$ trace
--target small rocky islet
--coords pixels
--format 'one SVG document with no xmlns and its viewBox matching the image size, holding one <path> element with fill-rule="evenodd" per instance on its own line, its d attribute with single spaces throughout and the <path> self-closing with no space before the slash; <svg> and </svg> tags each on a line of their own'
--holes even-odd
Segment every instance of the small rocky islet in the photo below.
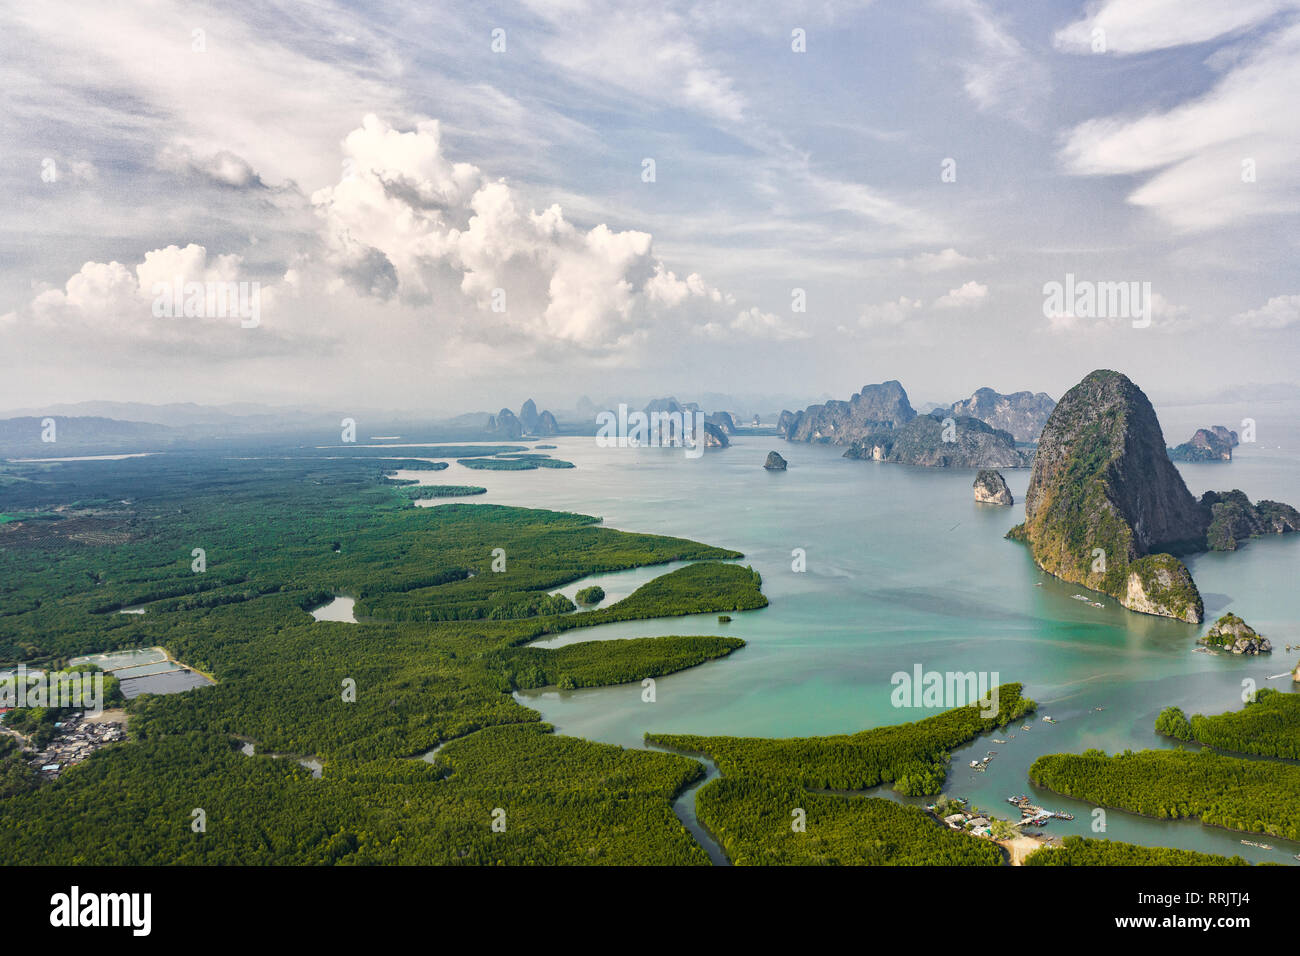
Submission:
<svg viewBox="0 0 1300 956">
<path fill-rule="evenodd" d="M 1009 489 L 1003 476 L 999 471 L 988 469 L 980 469 L 973 484 L 974 500 L 978 502 L 1009 506 L 1014 504 L 1014 498 Z"/>
<path fill-rule="evenodd" d="M 1200 428 L 1194 433 L 1189 441 L 1169 449 L 1168 453 L 1170 458 L 1176 461 L 1191 462 L 1230 462 L 1232 458 L 1232 450 L 1239 444 L 1238 433 L 1221 426 L 1213 426 L 1208 428 Z"/>
<path fill-rule="evenodd" d="M 1251 655 L 1271 653 L 1272 649 L 1271 641 L 1259 634 L 1240 617 L 1230 612 L 1220 617 L 1206 634 L 1197 642 L 1208 647 L 1225 651 L 1240 655 Z"/>
</svg>

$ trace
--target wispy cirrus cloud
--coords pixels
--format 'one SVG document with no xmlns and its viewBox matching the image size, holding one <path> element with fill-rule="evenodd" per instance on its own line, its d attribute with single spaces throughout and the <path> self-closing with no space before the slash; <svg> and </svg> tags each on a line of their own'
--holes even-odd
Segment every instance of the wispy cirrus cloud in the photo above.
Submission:
<svg viewBox="0 0 1300 956">
<path fill-rule="evenodd" d="M 1050 81 L 1048 71 L 1025 47 L 1001 19 L 982 0 L 938 0 L 939 9 L 954 16 L 970 30 L 974 43 L 974 51 L 960 61 L 966 93 L 980 110 L 1001 112 L 1022 122 L 1029 120 L 1035 104 L 1046 95 Z"/>
<path fill-rule="evenodd" d="M 1199 231 L 1240 224 L 1256 217 L 1292 214 L 1300 210 L 1300 170 L 1293 159 L 1300 153 L 1300 128 L 1294 121 L 1294 90 L 1300 87 L 1300 22 L 1278 28 L 1242 53 L 1210 90 L 1173 107 L 1085 121 L 1066 133 L 1059 156 L 1065 171 L 1078 176 L 1150 175 L 1127 196 L 1128 203 L 1151 211 L 1182 231 Z M 1151 49 L 1153 44 L 1187 42 L 1188 29 L 1162 34 L 1153 25 L 1135 49 Z M 1228 20 L 1214 15 L 1201 32 L 1222 33 Z"/>
<path fill-rule="evenodd" d="M 1071 53 L 1110 52 L 1120 54 L 1134 54 L 1204 42 L 1243 31 L 1267 21 L 1282 12 L 1300 8 L 1297 0 L 1163 0 L 1105 0 L 1095 4 L 1086 16 L 1056 31 L 1053 38 L 1056 48 Z"/>
</svg>

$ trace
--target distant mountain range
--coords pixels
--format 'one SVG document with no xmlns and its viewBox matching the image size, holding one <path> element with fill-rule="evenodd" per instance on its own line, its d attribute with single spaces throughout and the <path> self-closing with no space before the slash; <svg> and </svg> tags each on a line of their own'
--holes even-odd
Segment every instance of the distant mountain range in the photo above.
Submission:
<svg viewBox="0 0 1300 956">
<path fill-rule="evenodd" d="M 1056 404 L 1047 394 L 1024 391 L 1005 395 L 988 388 L 980 388 L 971 397 L 948 405 L 932 406 L 928 413 L 918 416 L 900 382 L 893 380 L 865 387 L 847 401 L 831 401 L 811 406 L 799 412 L 783 411 L 778 420 L 778 432 L 789 441 L 815 442 L 849 446 L 846 457 L 937 467 L 1025 467 L 1031 462 L 1031 454 L 1016 448 L 1017 442 L 1034 442 Z"/>
<path fill-rule="evenodd" d="M 221 426 L 245 429 L 283 428 L 287 425 L 320 422 L 322 410 L 302 407 L 280 407 L 251 403 L 238 403 L 219 405 L 204 405 L 193 403 L 150 404 L 133 402 L 88 401 L 53 405 L 47 407 L 18 409 L 8 414 L 13 418 L 72 417 L 154 424 L 177 428 L 196 426 Z M 350 414 L 358 418 L 356 410 Z"/>
<path fill-rule="evenodd" d="M 1012 434 L 969 416 L 951 416 L 940 410 L 916 417 L 900 428 L 881 430 L 854 441 L 843 457 L 934 467 L 1007 468 L 1029 467 L 1033 453 L 1017 448 Z"/>
<path fill-rule="evenodd" d="M 863 440 L 876 433 L 902 428 L 918 416 L 899 381 L 892 380 L 876 385 L 867 385 L 848 401 L 833 401 L 810 406 L 801 412 L 782 411 L 777 428 L 787 440 L 847 444 Z M 969 398 L 954 402 L 947 406 L 930 404 L 926 414 L 945 412 L 953 418 L 973 418 L 995 429 L 1010 433 L 1016 442 L 1035 442 L 1056 404 L 1047 394 L 1024 391 L 1003 395 L 990 388 L 980 388 Z"/>
<path fill-rule="evenodd" d="M 472 411 L 444 417 L 372 409 L 278 406 L 247 402 L 219 404 L 92 401 L 15 409 L 0 421 L 0 456 L 44 457 L 146 450 L 155 447 L 245 439 L 257 441 L 292 435 L 321 443 L 331 441 L 344 417 L 357 421 L 359 441 L 375 436 L 400 436 L 407 441 L 465 441 L 595 434 L 595 416 L 624 400 L 598 403 L 583 395 L 571 409 L 542 409 L 530 398 L 516 411 Z M 1009 434 L 1012 444 L 1034 444 L 1056 404 L 1045 392 L 1000 393 L 988 386 L 952 403 L 927 402 L 915 409 L 899 381 L 869 385 L 845 401 L 829 399 L 798 411 L 762 412 L 763 431 L 754 427 L 769 396 L 702 393 L 698 401 L 682 402 L 671 396 L 625 403 L 648 410 L 726 409 L 706 413 L 706 421 L 724 440 L 739 433 L 772 434 L 772 429 L 788 440 L 859 446 L 854 455 L 920 463 L 969 464 L 976 467 L 1016 467 L 998 435 L 971 429 L 961 449 L 928 447 L 926 421 L 913 426 L 907 437 L 881 438 L 882 433 L 898 432 L 922 416 L 984 423 L 995 433 Z M 1178 460 L 1230 460 L 1232 439 L 1208 427 L 1169 452 Z M 1230 389 L 1190 405 L 1238 400 L 1279 401 L 1300 397 L 1300 386 L 1262 385 Z M 58 421 L 58 448 L 40 440 L 42 420 L 53 417 Z"/>
<path fill-rule="evenodd" d="M 148 422 L 126 421 L 103 417 L 24 416 L 0 420 L 0 450 L 14 457 L 61 457 L 70 453 L 106 453 L 118 450 L 125 444 L 134 451 L 153 450 L 176 441 L 182 436 L 177 429 Z"/>
</svg>

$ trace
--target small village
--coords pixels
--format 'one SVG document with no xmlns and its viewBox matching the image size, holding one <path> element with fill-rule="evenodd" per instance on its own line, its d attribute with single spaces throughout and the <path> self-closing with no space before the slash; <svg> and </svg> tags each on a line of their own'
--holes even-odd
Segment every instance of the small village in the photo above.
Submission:
<svg viewBox="0 0 1300 956">
<path fill-rule="evenodd" d="M 119 711 L 106 711 L 97 718 L 88 718 L 83 714 L 76 714 L 54 724 L 56 735 L 43 749 L 34 750 L 26 737 L 12 730 L 7 731 L 24 743 L 24 757 L 45 778 L 55 778 L 68 766 L 81 762 L 96 750 L 109 744 L 126 739 L 125 714 Z"/>
<path fill-rule="evenodd" d="M 993 820 L 983 815 L 979 810 L 967 808 L 963 806 L 941 817 L 942 821 L 950 828 L 956 830 L 963 830 L 975 836 L 993 839 Z M 966 804 L 965 798 L 951 798 L 943 809 L 940 805 L 930 805 L 925 808 L 937 816 L 944 808 L 953 810 L 953 804 Z"/>
<path fill-rule="evenodd" d="M 967 802 L 964 798 L 951 798 L 940 804 L 929 805 L 926 809 L 938 816 L 944 809 L 953 811 L 942 815 L 941 820 L 952 829 L 966 831 L 976 836 L 993 837 L 994 820 L 978 809 L 972 809 L 965 806 Z M 1042 826 L 1052 819 L 1073 820 L 1073 815 L 1065 812 L 1054 811 L 1032 804 L 1027 796 L 1007 797 L 1007 801 L 1020 809 L 1021 818 L 1018 822 L 1002 821 L 1015 828 L 1030 826 Z"/>
</svg>

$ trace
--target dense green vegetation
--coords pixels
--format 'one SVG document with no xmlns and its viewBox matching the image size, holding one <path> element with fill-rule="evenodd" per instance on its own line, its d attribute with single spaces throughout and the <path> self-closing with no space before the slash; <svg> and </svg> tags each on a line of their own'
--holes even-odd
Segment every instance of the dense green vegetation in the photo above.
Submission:
<svg viewBox="0 0 1300 956">
<path fill-rule="evenodd" d="M 1300 759 L 1300 696 L 1265 688 L 1257 692 L 1254 700 L 1246 703 L 1242 709 L 1209 716 L 1193 715 L 1189 721 L 1179 708 L 1171 707 L 1162 712 L 1155 725 L 1156 732 L 1182 740 L 1193 740 L 1220 750 L 1278 758 Z"/>
<path fill-rule="evenodd" d="M 1232 530 L 1240 516 L 1238 508 L 1232 503 L 1216 504 L 1211 505 L 1212 519 L 1207 531 L 1207 545 L 1210 550 L 1223 551 L 1237 550 L 1237 542 Z"/>
<path fill-rule="evenodd" d="M 11 522 L 22 521 L 61 520 L 61 516 L 56 514 L 28 513 L 21 513 L 19 514 L 0 514 L 0 524 Z"/>
<path fill-rule="evenodd" d="M 294 761 L 244 756 L 227 741 L 201 733 L 181 733 L 138 745 L 111 747 L 66 772 L 57 783 L 0 802 L 0 843 L 7 863 L 343 864 L 646 863 L 706 864 L 708 858 L 673 815 L 668 797 L 700 774 L 698 763 L 669 755 L 629 750 L 551 734 L 544 724 L 489 728 L 447 746 L 434 761 L 327 762 L 323 778 L 316 780 Z M 206 834 L 191 831 L 192 810 L 206 811 Z M 497 809 L 504 811 L 505 830 L 495 833 L 491 827 Z"/>
<path fill-rule="evenodd" d="M 526 446 L 514 444 L 461 444 L 431 445 L 426 447 L 400 444 L 367 446 L 355 444 L 295 448 L 291 451 L 294 456 L 302 458 L 332 458 L 343 457 L 347 459 L 382 458 L 391 460 L 394 456 L 415 454 L 423 458 L 439 458 L 446 459 L 477 456 L 486 456 L 527 451 Z M 397 467 L 414 467 L 403 463 Z"/>
<path fill-rule="evenodd" d="M 459 458 L 458 463 L 468 468 L 482 470 L 509 471 L 532 470 L 539 468 L 571 469 L 575 467 L 573 463 L 540 455 L 514 455 L 492 458 Z"/>
<path fill-rule="evenodd" d="M 707 856 L 672 813 L 669 798 L 703 771 L 694 759 L 557 737 L 509 692 L 553 683 L 592 686 L 661 675 L 725 655 L 743 642 L 713 637 L 675 637 L 587 642 L 550 650 L 526 645 L 543 634 L 615 620 L 764 606 L 756 573 L 718 560 L 740 555 L 682 539 L 616 532 L 587 516 L 486 505 L 413 509 L 403 490 L 380 480 L 387 463 L 371 460 L 255 459 L 178 455 L 113 462 L 3 467 L 5 512 L 64 510 L 60 521 L 6 523 L 0 542 L 0 659 L 55 665 L 75 654 L 157 644 L 216 678 L 217 685 L 172 696 L 143 695 L 129 703 L 131 743 L 102 750 L 39 787 L 8 745 L 0 756 L 0 858 L 10 863 L 707 863 Z M 549 592 L 586 575 L 682 560 L 700 561 L 654 581 L 609 608 L 571 616 L 572 603 Z M 362 624 L 315 622 L 305 611 L 338 592 L 357 596 Z M 326 768 L 318 781 L 295 762 L 240 754 L 235 738 L 255 741 L 258 752 L 316 756 Z M 207 833 L 189 828 L 195 807 L 207 812 Z M 452 740 L 431 763 L 407 759 Z M 192 549 L 204 548 L 207 567 L 196 573 Z M 147 604 L 145 615 L 118 615 L 117 608 Z M 494 833 L 492 812 L 505 811 L 506 830 Z M 32 531 L 33 523 L 73 532 Z"/>
<path fill-rule="evenodd" d="M 710 636 L 688 637 L 661 637 L 575 643 L 554 649 L 523 647 L 500 652 L 502 663 L 513 685 L 520 688 L 544 686 L 554 684 L 566 689 L 617 684 L 665 675 L 726 655 L 744 646 L 744 640 Z M 488 658 L 484 663 L 491 668 L 494 659 Z"/>
<path fill-rule="evenodd" d="M 1213 550 L 1234 550 L 1246 539 L 1272 533 L 1286 533 L 1300 530 L 1300 515 L 1294 507 L 1277 501 L 1261 500 L 1254 505 L 1239 488 L 1224 492 L 1208 491 L 1200 498 L 1202 506 L 1209 510 L 1211 518 L 1207 534 L 1208 546 Z"/>
<path fill-rule="evenodd" d="M 697 792 L 697 815 L 736 865 L 1000 865 L 1004 860 L 999 846 L 947 828 L 921 810 L 886 799 L 809 793 L 796 785 L 755 777 L 722 777 Z M 795 811 L 805 811 L 804 830 L 794 830 Z"/>
<path fill-rule="evenodd" d="M 761 593 L 761 576 L 750 567 L 706 561 L 681 568 L 652 580 L 621 601 L 586 613 L 547 621 L 544 626 L 556 630 L 560 630 L 611 622 L 656 617 L 676 616 L 722 610 L 733 611 L 752 610 L 767 606 L 768 601 Z"/>
<path fill-rule="evenodd" d="M 38 773 L 21 755 L 19 742 L 11 735 L 0 735 L 0 800 L 13 795 L 34 791 L 40 784 Z"/>
<path fill-rule="evenodd" d="M 1182 710 L 1177 707 L 1169 707 L 1161 711 L 1155 723 L 1155 729 L 1157 733 L 1183 741 L 1189 741 L 1192 737 L 1191 726 Z"/>
<path fill-rule="evenodd" d="M 647 741 L 679 751 L 705 754 L 715 761 L 724 776 L 761 778 L 790 783 L 810 789 L 861 790 L 892 781 L 895 790 L 910 795 L 938 793 L 944 779 L 950 750 L 984 733 L 1018 719 L 1037 705 L 1021 695 L 1021 684 L 1010 683 L 998 688 L 998 713 L 984 718 L 979 704 L 956 708 L 915 722 L 870 729 L 853 734 L 800 738 L 709 737 L 677 734 L 647 734 Z"/>
<path fill-rule="evenodd" d="M 1172 848 L 1154 848 L 1109 840 L 1066 836 L 1061 847 L 1044 847 L 1030 854 L 1022 865 L 1031 866 L 1243 866 L 1250 864 L 1239 856 L 1228 857 Z"/>
<path fill-rule="evenodd" d="M 1198 817 L 1206 824 L 1294 839 L 1300 838 L 1300 766 L 1219 755 L 1211 751 L 1189 752 L 1185 750 L 1128 752 L 1110 757 L 1097 749 L 1082 753 L 1041 756 L 1030 768 L 1029 777 L 1035 783 L 1068 796 L 1162 819 Z"/>
<path fill-rule="evenodd" d="M 460 497 L 477 495 L 486 493 L 486 488 L 480 486 L 460 485 L 424 485 L 402 489 L 402 493 L 407 497 L 413 500 L 423 500 L 446 497 Z"/>
<path fill-rule="evenodd" d="M 5 727 L 17 732 L 30 740 L 35 747 L 39 749 L 47 746 L 55 735 L 56 729 L 54 725 L 60 718 L 60 711 L 54 708 L 44 707 L 18 707 L 3 717 L 3 722 Z"/>
<path fill-rule="evenodd" d="M 444 461 L 428 461 L 417 459 L 404 459 L 396 461 L 388 461 L 385 475 L 391 475 L 397 470 L 420 471 L 437 471 L 446 470 L 450 465 Z"/>
<path fill-rule="evenodd" d="M 533 470 L 538 467 L 534 461 L 511 459 L 476 458 L 469 459 L 459 459 L 458 464 L 468 468 L 479 470 L 510 471 Z"/>
<path fill-rule="evenodd" d="M 231 606 L 233 635 L 253 634 L 259 626 L 278 627 L 293 619 L 285 604 L 302 613 L 341 592 L 357 598 L 357 616 L 376 621 L 519 620 L 570 611 L 573 603 L 548 593 L 585 575 L 680 560 L 734 559 L 738 553 L 678 539 L 613 533 L 588 516 L 454 503 L 431 509 L 412 509 L 402 490 L 379 482 L 381 463 L 362 460 L 252 460 L 170 455 L 113 462 L 82 462 L 6 469 L 30 479 L 5 488 L 4 499 L 20 498 L 24 509 L 68 506 L 62 521 L 6 524 L 0 538 L 0 661 L 52 661 L 84 653 L 169 641 L 209 618 L 176 615 Z M 682 577 L 682 613 L 764 606 L 756 584 L 737 580 L 745 571 L 721 565 L 727 570 Z M 631 597 L 611 619 L 631 620 L 673 604 L 671 581 Z M 509 635 L 520 643 L 551 629 L 535 624 Z M 194 573 L 194 548 L 204 549 L 206 571 Z M 708 589 L 720 583 L 727 599 L 710 604 Z M 117 615 L 117 609 L 146 605 L 146 615 Z"/>
<path fill-rule="evenodd" d="M 589 605 L 598 603 L 603 600 L 605 596 L 605 592 L 603 588 L 597 585 L 594 585 L 578 590 L 575 595 L 576 601 L 580 604 Z"/>
</svg>

